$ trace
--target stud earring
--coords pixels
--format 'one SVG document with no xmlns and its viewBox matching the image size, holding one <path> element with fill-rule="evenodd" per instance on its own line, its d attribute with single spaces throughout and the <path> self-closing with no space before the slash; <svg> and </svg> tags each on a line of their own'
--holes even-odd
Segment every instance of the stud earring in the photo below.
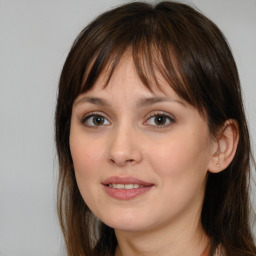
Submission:
<svg viewBox="0 0 256 256">
<path fill-rule="evenodd" d="M 218 167 L 220 167 L 220 165 L 218 164 L 215 165 Z"/>
</svg>

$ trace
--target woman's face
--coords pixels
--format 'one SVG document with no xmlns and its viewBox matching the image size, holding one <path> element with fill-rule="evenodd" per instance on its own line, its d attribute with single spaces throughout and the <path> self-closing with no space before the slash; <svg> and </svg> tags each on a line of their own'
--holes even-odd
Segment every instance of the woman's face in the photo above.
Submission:
<svg viewBox="0 0 256 256">
<path fill-rule="evenodd" d="M 212 153 L 212 145 L 211 138 L 206 120 L 202 118 L 196 109 L 179 98 L 169 85 L 165 82 L 161 81 L 164 92 L 155 88 L 152 93 L 142 84 L 136 72 L 131 58 L 125 57 L 115 71 L 107 87 L 103 88 L 107 74 L 103 73 L 91 90 L 81 95 L 75 100 L 72 112 L 70 136 L 70 146 L 78 187 L 85 202 L 94 214 L 106 224 L 118 230 L 137 231 L 148 231 L 162 227 L 169 227 L 177 225 L 185 228 L 192 224 L 198 225 L 199 223 L 208 167 Z"/>
</svg>

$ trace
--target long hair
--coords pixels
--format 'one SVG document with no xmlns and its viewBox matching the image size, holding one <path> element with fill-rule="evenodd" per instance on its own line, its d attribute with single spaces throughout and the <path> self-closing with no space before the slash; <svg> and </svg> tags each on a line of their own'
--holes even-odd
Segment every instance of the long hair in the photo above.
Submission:
<svg viewBox="0 0 256 256">
<path fill-rule="evenodd" d="M 205 195 L 201 216 L 201 220 L 205 233 L 211 238 L 211 256 L 220 243 L 228 256 L 256 256 L 256 251 L 249 223 L 249 187 L 251 151 L 249 134 L 241 95 L 239 78 L 235 62 L 227 42 L 224 36 L 215 24 L 198 11 L 185 4 L 173 2 L 161 2 L 155 5 L 139 2 L 135 2 L 118 7 L 102 14 L 89 24 L 77 37 L 66 59 L 60 78 L 55 120 L 56 145 L 59 162 L 58 209 L 59 218 L 69 256 L 113 255 L 117 244 L 113 229 L 107 226 L 96 219 L 83 200 L 77 187 L 69 144 L 70 123 L 73 102 L 78 95 L 91 89 L 104 70 L 109 70 L 109 76 L 106 82 L 106 86 L 121 58 L 128 51 L 132 56 L 136 70 L 143 84 L 150 89 L 155 85 L 161 87 L 156 76 L 161 75 L 181 98 L 196 108 L 207 120 L 210 132 L 214 136 L 227 119 L 235 119 L 239 126 L 239 141 L 235 157 L 230 165 L 219 174 L 208 173 Z"/>
</svg>

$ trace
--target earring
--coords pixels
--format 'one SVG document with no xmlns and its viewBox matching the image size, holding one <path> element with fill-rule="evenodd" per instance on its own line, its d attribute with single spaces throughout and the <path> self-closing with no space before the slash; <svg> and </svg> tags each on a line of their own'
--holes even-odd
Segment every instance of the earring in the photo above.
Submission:
<svg viewBox="0 0 256 256">
<path fill-rule="evenodd" d="M 220 165 L 218 164 L 215 165 L 218 167 L 220 167 Z"/>
</svg>

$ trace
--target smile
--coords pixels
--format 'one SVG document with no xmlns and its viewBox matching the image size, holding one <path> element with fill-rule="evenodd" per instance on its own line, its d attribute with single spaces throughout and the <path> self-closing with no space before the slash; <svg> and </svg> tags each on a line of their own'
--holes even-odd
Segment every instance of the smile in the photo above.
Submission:
<svg viewBox="0 0 256 256">
<path fill-rule="evenodd" d="M 110 188 L 121 189 L 128 189 L 126 190 L 132 189 L 136 189 L 140 187 L 143 187 L 143 185 L 135 184 L 110 184 L 108 185 Z"/>
<path fill-rule="evenodd" d="M 136 178 L 132 177 L 120 177 L 116 176 L 114 177 L 110 177 L 103 182 L 102 184 L 107 195 L 111 197 L 112 198 L 120 200 L 131 200 L 149 192 L 155 185 L 155 184 L 140 180 Z"/>
</svg>

